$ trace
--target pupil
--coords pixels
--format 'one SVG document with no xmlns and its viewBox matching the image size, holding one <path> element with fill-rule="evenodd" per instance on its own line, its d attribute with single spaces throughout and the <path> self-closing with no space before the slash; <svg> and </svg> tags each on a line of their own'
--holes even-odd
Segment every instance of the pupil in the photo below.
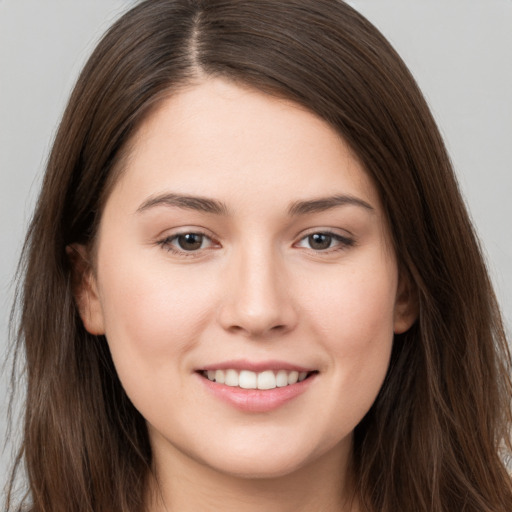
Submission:
<svg viewBox="0 0 512 512">
<path fill-rule="evenodd" d="M 329 248 L 331 244 L 332 238 L 330 235 L 319 233 L 317 233 L 309 236 L 309 241 L 311 248 L 319 250 L 324 250 Z"/>
<path fill-rule="evenodd" d="M 180 235 L 178 238 L 178 243 L 180 247 L 184 250 L 190 251 L 199 249 L 201 247 L 203 238 L 201 234 L 188 233 L 190 234 Z"/>
</svg>

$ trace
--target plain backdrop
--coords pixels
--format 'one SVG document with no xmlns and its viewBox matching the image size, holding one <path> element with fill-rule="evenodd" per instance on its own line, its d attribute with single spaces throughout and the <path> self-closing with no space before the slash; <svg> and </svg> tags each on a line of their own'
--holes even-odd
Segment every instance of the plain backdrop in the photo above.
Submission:
<svg viewBox="0 0 512 512">
<path fill-rule="evenodd" d="M 512 318 L 512 0 L 351 0 L 351 4 L 372 21 L 388 38 L 409 65 L 428 101 L 445 139 L 473 219 L 485 250 L 509 333 Z M 77 75 L 100 36 L 119 15 L 136 2 L 123 0 L 0 0 L 0 355 L 3 360 L 7 345 L 7 325 L 13 291 L 12 280 L 23 237 L 37 194 L 47 156 L 59 119 Z M 8 388 L 8 368 L 0 367 L 0 439 L 4 438 Z M 0 458 L 0 487 L 5 482 L 12 449 L 10 442 Z"/>
</svg>

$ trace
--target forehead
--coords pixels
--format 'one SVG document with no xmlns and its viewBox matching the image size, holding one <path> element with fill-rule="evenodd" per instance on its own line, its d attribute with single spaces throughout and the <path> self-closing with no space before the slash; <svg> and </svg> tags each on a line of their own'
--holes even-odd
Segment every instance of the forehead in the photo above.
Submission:
<svg viewBox="0 0 512 512">
<path fill-rule="evenodd" d="M 246 201 L 250 197 L 272 197 L 276 205 L 283 199 L 331 195 L 335 193 L 362 195 L 373 202 L 378 203 L 376 190 L 366 172 L 350 148 L 328 123 L 298 104 L 219 79 L 210 79 L 197 85 L 190 86 L 163 100 L 141 125 L 132 139 L 121 177 L 114 189 L 133 199 L 170 191 L 178 193 L 217 197 L 225 201 Z"/>
</svg>

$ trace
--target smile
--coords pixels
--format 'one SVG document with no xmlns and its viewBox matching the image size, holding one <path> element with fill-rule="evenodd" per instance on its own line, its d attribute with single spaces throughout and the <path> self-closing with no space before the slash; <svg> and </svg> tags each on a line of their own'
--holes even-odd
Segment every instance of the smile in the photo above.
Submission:
<svg viewBox="0 0 512 512">
<path fill-rule="evenodd" d="M 282 369 L 277 371 L 269 370 L 258 372 L 247 370 L 225 369 L 219 369 L 215 370 L 205 370 L 200 373 L 210 381 L 230 387 L 237 387 L 243 389 L 249 389 L 268 390 L 286 387 L 304 381 L 312 372 L 300 371 L 292 370 L 290 371 Z"/>
</svg>

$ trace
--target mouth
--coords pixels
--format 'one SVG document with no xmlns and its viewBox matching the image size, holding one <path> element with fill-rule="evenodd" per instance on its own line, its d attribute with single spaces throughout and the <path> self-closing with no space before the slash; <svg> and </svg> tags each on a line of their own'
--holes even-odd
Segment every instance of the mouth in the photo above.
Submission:
<svg viewBox="0 0 512 512">
<path fill-rule="evenodd" d="M 269 369 L 258 372 L 247 370 L 240 370 L 232 368 L 226 369 L 217 369 L 199 370 L 198 373 L 209 381 L 229 387 L 250 390 L 272 390 L 278 388 L 285 388 L 296 384 L 302 382 L 318 372 L 319 371 L 302 371 L 281 369 L 279 370 L 273 370 Z"/>
<path fill-rule="evenodd" d="M 206 391 L 223 402 L 245 413 L 266 413 L 277 409 L 305 394 L 309 395 L 306 390 L 313 388 L 319 374 L 319 370 L 277 360 L 257 361 L 244 360 L 240 359 L 216 363 L 198 368 L 195 372 Z"/>
</svg>

